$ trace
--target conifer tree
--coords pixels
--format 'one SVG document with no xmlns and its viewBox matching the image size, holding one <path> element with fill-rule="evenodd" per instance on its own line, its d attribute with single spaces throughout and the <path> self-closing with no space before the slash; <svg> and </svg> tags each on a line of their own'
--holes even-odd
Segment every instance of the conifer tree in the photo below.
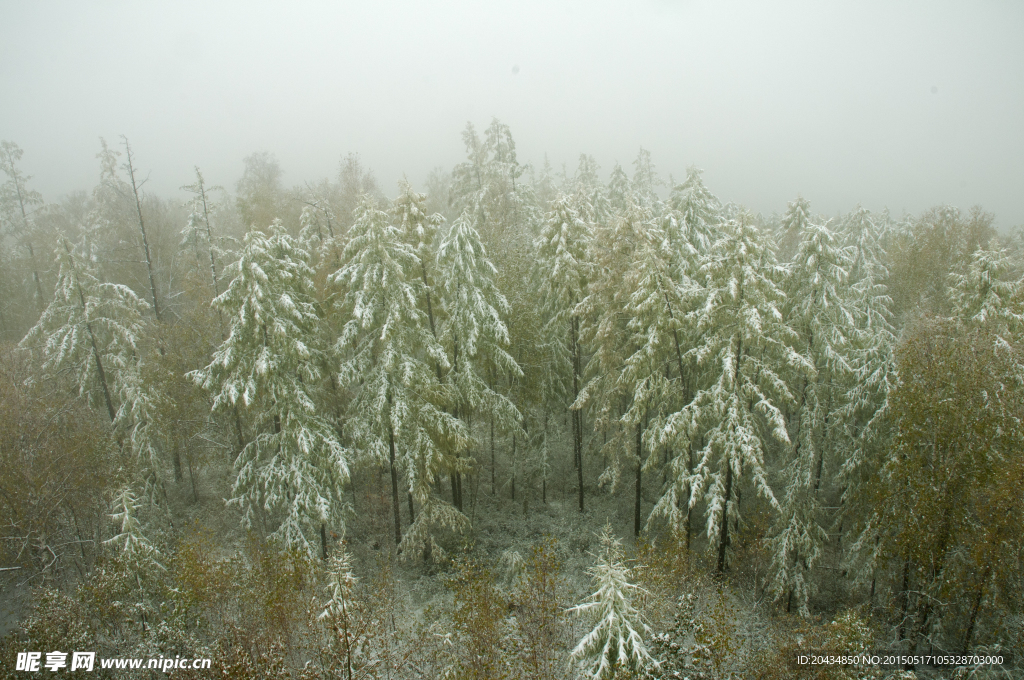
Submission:
<svg viewBox="0 0 1024 680">
<path fill-rule="evenodd" d="M 520 377 L 524 374 L 518 364 L 505 349 L 510 341 L 504 319 L 510 311 L 508 302 L 493 282 L 496 270 L 488 258 L 478 232 L 471 226 L 468 216 L 464 215 L 454 222 L 437 248 L 437 273 L 441 288 L 440 305 L 443 318 L 438 334 L 450 359 L 451 368 L 446 377 L 456 390 L 456 415 L 464 419 L 478 412 L 490 414 L 499 428 L 507 431 L 518 430 L 522 416 L 510 400 L 493 389 L 486 380 L 487 373 Z M 462 510 L 461 491 L 456 502 L 457 509 Z M 460 477 L 456 474 L 457 486 L 461 489 Z"/>
<path fill-rule="evenodd" d="M 979 248 L 972 253 L 968 262 L 963 263 L 950 274 L 953 315 L 972 328 L 984 328 L 994 334 L 1002 343 L 1007 344 L 1024 323 L 1024 315 L 1021 308 L 1021 280 L 1015 275 L 1015 267 L 1009 251 L 993 240 L 987 248 Z"/>
<path fill-rule="evenodd" d="M 334 425 L 322 413 L 320 392 L 327 377 L 327 361 L 321 311 L 313 301 L 312 271 L 306 254 L 275 220 L 268 235 L 254 229 L 247 232 L 239 260 L 233 265 L 234 279 L 213 304 L 230 319 L 230 332 L 207 367 L 191 374 L 196 382 L 214 394 L 213 409 L 239 406 L 264 419 L 263 430 L 243 448 L 235 464 L 238 471 L 231 502 L 243 509 L 245 526 L 277 525 L 270 535 L 289 548 L 301 548 L 313 554 L 312 537 L 320 533 L 322 555 L 327 555 L 325 524 L 342 522 L 342 486 L 348 478 L 348 454 L 340 442 Z"/>
<path fill-rule="evenodd" d="M 463 470 L 453 453 L 464 447 L 468 440 L 462 424 L 442 407 L 454 400 L 438 380 L 430 362 L 447 371 L 450 367 L 443 349 L 427 326 L 418 305 L 415 274 L 420 266 L 417 256 L 385 214 L 367 197 L 359 208 L 342 256 L 342 268 L 331 277 L 341 289 L 343 314 L 349 316 L 334 349 L 341 358 L 339 381 L 354 390 L 344 428 L 357 451 L 368 459 L 390 467 L 396 544 L 412 553 L 422 549 L 430 556 L 436 546 L 430 529 L 438 523 L 460 528 L 466 524 L 464 515 L 431 495 L 431 486 L 440 475 Z M 413 524 L 403 541 L 399 497 L 399 470 L 406 469 L 405 486 L 421 506 Z"/>
<path fill-rule="evenodd" d="M 827 490 L 826 459 L 837 434 L 837 418 L 853 368 L 848 359 L 856 329 L 856 312 L 848 283 L 851 254 L 841 246 L 827 225 L 808 223 L 786 279 L 787 297 L 785 315 L 789 324 L 797 333 L 796 347 L 813 364 L 813 373 L 801 368 L 789 379 L 797 403 L 789 418 L 792 447 L 784 473 L 785 485 L 778 528 L 774 540 L 773 577 L 772 588 L 777 598 L 789 593 L 789 607 L 795 599 L 802 615 L 808 616 L 807 602 L 812 590 L 807 573 L 819 558 L 826 535 L 822 496 Z"/>
<path fill-rule="evenodd" d="M 781 261 L 786 262 L 794 255 L 802 237 L 808 226 L 812 221 L 812 216 L 810 210 L 810 202 L 799 195 L 795 200 L 789 203 L 787 211 L 782 218 L 776 238 L 778 246 L 778 256 Z"/>
<path fill-rule="evenodd" d="M 683 456 L 676 456 L 669 467 L 669 491 L 656 504 L 654 514 L 671 516 L 678 501 L 678 488 L 690 488 L 689 506 L 706 501 L 706 530 L 709 541 L 717 543 L 717 572 L 726 570 L 731 524 L 739 519 L 737 491 L 747 479 L 771 505 L 777 507 L 764 459 L 769 443 L 789 444 L 782 406 L 794 402 L 786 377 L 796 369 L 812 371 L 811 363 L 791 348 L 796 333 L 784 323 L 781 308 L 785 296 L 771 276 L 778 270 L 770 250 L 747 216 L 740 221 L 729 221 L 700 268 L 703 302 L 691 319 L 700 342 L 691 350 L 704 374 L 701 387 L 687 405 L 664 420 L 662 440 L 680 451 L 695 441 L 698 445 L 695 468 L 689 473 Z"/>
<path fill-rule="evenodd" d="M 41 307 L 46 301 L 38 268 L 35 261 L 35 250 L 30 215 L 32 207 L 42 204 L 42 196 L 36 191 L 29 189 L 26 184 L 30 177 L 24 175 L 17 166 L 23 154 L 22 149 L 12 142 L 4 140 L 0 144 L 0 168 L 8 178 L 0 187 L 0 218 L 7 234 L 27 249 L 32 273 L 37 304 Z"/>
<path fill-rule="evenodd" d="M 142 313 L 148 306 L 127 286 L 100 282 L 88 261 L 75 253 L 67 239 L 61 236 L 55 252 L 59 270 L 53 299 L 36 324 L 19 345 L 39 353 L 42 372 L 51 374 L 66 373 L 78 384 L 80 394 L 89 397 L 90 401 L 100 398 L 112 424 L 117 423 L 120 404 L 117 399 L 134 366 L 140 359 L 140 343 L 144 325 Z"/>
<path fill-rule="evenodd" d="M 195 196 L 188 204 L 190 210 L 187 225 L 182 231 L 182 245 L 187 245 L 196 249 L 198 259 L 208 259 L 213 297 L 220 296 L 221 276 L 216 261 L 224 255 L 213 234 L 211 218 L 217 207 L 208 193 L 220 187 L 207 187 L 200 169 L 196 167 L 196 182 L 181 188 Z M 205 253 L 199 254 L 202 249 Z"/>
<path fill-rule="evenodd" d="M 565 394 L 572 418 L 573 458 L 578 475 L 578 499 L 580 512 L 584 509 L 582 462 L 582 425 L 581 410 L 571 407 L 578 399 L 582 384 L 582 353 L 580 341 L 580 319 L 577 307 L 586 295 L 590 269 L 589 250 L 593 232 L 589 204 L 580 192 L 571 195 L 559 194 L 554 200 L 535 245 L 536 257 L 535 280 L 540 287 L 541 305 L 544 311 L 546 337 L 554 352 L 557 375 L 568 375 L 569 390 L 559 386 L 560 381 L 551 380 L 549 384 Z"/>
<path fill-rule="evenodd" d="M 704 185 L 701 177 L 702 171 L 694 167 L 689 167 L 685 181 L 672 187 L 668 203 L 670 219 L 674 221 L 666 230 L 673 245 L 673 251 L 679 254 L 680 260 L 677 264 L 687 276 L 691 276 L 695 273 L 696 265 L 701 257 L 706 253 L 717 238 L 715 231 L 720 219 L 721 203 Z"/>
<path fill-rule="evenodd" d="M 591 376 L 579 400 L 594 405 L 596 426 L 609 434 L 603 451 L 612 465 L 602 473 L 602 480 L 615 487 L 620 483 L 623 467 L 635 472 L 636 505 L 634 515 L 634 531 L 639 534 L 643 454 L 642 432 L 652 409 L 656 410 L 663 405 L 657 395 L 664 396 L 664 357 L 653 348 L 671 335 L 671 309 L 678 309 L 676 288 L 669 278 L 668 242 L 656 222 L 653 211 L 638 194 L 634 194 L 624 212 L 617 217 L 611 227 L 599 229 L 592 248 L 595 272 L 589 283 L 587 296 L 579 305 L 583 320 L 583 340 L 595 349 L 586 371 Z M 655 327 L 642 328 L 643 324 L 654 321 Z"/>
<path fill-rule="evenodd" d="M 610 680 L 623 671 L 637 675 L 650 668 L 657 670 L 660 664 L 651 656 L 643 639 L 644 635 L 651 635 L 652 631 L 633 604 L 634 595 L 641 589 L 632 582 L 633 572 L 625 563 L 620 540 L 613 537 L 610 525 L 606 525 L 600 537 L 601 545 L 596 564 L 588 569 L 597 588 L 590 601 L 568 609 L 589 616 L 594 622 L 594 628 L 583 637 L 571 653 L 571 659 L 593 680 Z"/>
</svg>

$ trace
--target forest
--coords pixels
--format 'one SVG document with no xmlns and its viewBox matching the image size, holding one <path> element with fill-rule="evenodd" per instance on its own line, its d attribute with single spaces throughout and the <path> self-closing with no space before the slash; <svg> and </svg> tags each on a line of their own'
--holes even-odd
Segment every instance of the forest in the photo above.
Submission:
<svg viewBox="0 0 1024 680">
<path fill-rule="evenodd" d="M 14 668 L 19 652 L 91 651 L 104 658 L 211 658 L 212 669 L 174 669 L 175 678 L 812 678 L 1016 677 L 1015 656 L 1024 650 L 1024 356 L 1024 241 L 1019 231 L 997 231 L 990 213 L 939 206 L 916 215 L 854 210 L 828 217 L 797 196 L 782 215 L 760 215 L 715 196 L 694 167 L 683 178 L 661 177 L 648 150 L 606 173 L 586 154 L 575 169 L 520 163 L 509 127 L 495 119 L 482 131 L 465 126 L 463 163 L 433 171 L 423 187 L 382 187 L 357 155 L 342 157 L 336 176 L 288 188 L 273 154 L 253 153 L 231 191 L 194 176 L 180 178 L 187 203 L 146 192 L 147 158 L 125 138 L 99 144 L 97 186 L 47 203 L 21 169 L 22 148 L 5 140 L 0 151 L 0 661 L 3 677 L 29 677 Z M 798 666 L 798 654 L 1000 655 L 1003 665 L 978 663 Z M 154 677 L 153 671 L 97 668 L 88 677 Z"/>
</svg>

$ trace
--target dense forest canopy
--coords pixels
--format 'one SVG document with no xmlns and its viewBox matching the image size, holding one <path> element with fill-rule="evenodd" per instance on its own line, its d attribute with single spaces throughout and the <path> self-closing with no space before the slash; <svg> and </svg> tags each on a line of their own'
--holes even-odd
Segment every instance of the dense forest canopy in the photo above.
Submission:
<svg viewBox="0 0 1024 680">
<path fill-rule="evenodd" d="M 253 153 L 233 192 L 206 184 L 201 169 L 181 180 L 190 199 L 183 206 L 145 191 L 146 158 L 125 139 L 101 146 L 97 187 L 47 204 L 21 169 L 22 149 L 2 142 L 0 202 L 0 564 L 11 632 L 3 653 L 79 646 L 115 656 L 212 657 L 230 677 L 543 677 L 641 677 L 794 676 L 785 664 L 801 641 L 834 650 L 1022 651 L 1024 378 L 1020 344 L 1024 311 L 1024 244 L 1019 233 L 996 233 L 990 213 L 939 206 L 915 216 L 855 210 L 826 218 L 797 196 L 783 215 L 761 216 L 715 196 L 694 167 L 682 178 L 661 177 L 649 150 L 606 174 L 585 154 L 573 173 L 521 163 L 510 128 L 495 119 L 482 133 L 466 125 L 464 162 L 432 174 L 422 193 L 404 181 L 391 192 L 352 154 L 340 161 L 338 176 L 288 189 L 273 154 Z"/>
</svg>

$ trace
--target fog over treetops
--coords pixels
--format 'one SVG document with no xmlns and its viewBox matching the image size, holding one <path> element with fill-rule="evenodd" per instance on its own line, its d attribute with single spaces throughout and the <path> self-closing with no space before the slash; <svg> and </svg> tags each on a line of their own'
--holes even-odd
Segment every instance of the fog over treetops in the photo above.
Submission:
<svg viewBox="0 0 1024 680">
<path fill-rule="evenodd" d="M 174 669 L 178 678 L 591 680 L 871 678 L 877 680 L 1024 678 L 1024 360 L 1024 5 L 1005 3 L 707 3 L 703 2 L 270 5 L 0 3 L 0 680 L 40 670 L 96 671 L 99 678 L 143 678 Z"/>
<path fill-rule="evenodd" d="M 606 176 L 616 161 L 626 167 L 641 146 L 651 150 L 661 175 L 682 177 L 691 163 L 705 170 L 705 181 L 720 195 L 763 214 L 785 212 L 786 202 L 801 193 L 826 215 L 849 211 L 858 203 L 871 210 L 917 213 L 936 204 L 985 207 L 1002 230 L 1024 222 L 1024 208 L 1014 199 L 1024 177 L 1024 41 L 1024 7 L 1011 3 L 715 3 L 703 2 L 583 3 L 310 3 L 297 8 L 251 3 L 97 4 L 7 2 L 0 5 L 0 81 L 4 91 L 0 132 L 24 149 L 23 170 L 48 201 L 95 184 L 98 137 L 129 136 L 149 176 L 148 191 L 171 198 L 200 165 L 211 183 L 233 188 L 248 154 L 266 149 L 278 157 L 288 186 L 336 174 L 339 157 L 357 152 L 389 194 L 404 174 L 418 188 L 435 166 L 451 167 L 464 157 L 457 137 L 467 120 L 482 125 L 497 116 L 514 130 L 521 162 L 573 169 L 580 153 L 593 154 Z"/>
</svg>

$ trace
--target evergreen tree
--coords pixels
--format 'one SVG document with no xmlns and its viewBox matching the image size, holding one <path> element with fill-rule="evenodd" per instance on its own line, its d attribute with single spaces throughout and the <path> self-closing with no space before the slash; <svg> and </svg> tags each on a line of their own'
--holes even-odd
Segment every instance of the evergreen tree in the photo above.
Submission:
<svg viewBox="0 0 1024 680">
<path fill-rule="evenodd" d="M 1000 342 L 1008 345 L 1024 323 L 1024 316 L 1021 309 L 1021 279 L 1014 275 L 1016 268 L 1008 249 L 1001 247 L 993 240 L 988 247 L 975 250 L 968 261 L 963 263 L 950 274 L 952 309 L 954 317 L 975 328 L 983 327 L 994 334 Z"/>
<path fill-rule="evenodd" d="M 213 297 L 220 296 L 221 274 L 216 261 L 223 258 L 224 253 L 213 233 L 211 219 L 219 207 L 208 193 L 220 187 L 208 187 L 200 170 L 196 167 L 196 181 L 192 184 L 181 188 L 193 194 L 194 198 L 187 204 L 190 210 L 186 226 L 182 231 L 182 245 L 190 246 L 196 251 L 197 264 L 208 259 Z"/>
<path fill-rule="evenodd" d="M 579 306 L 584 320 L 583 339 L 595 350 L 586 370 L 591 377 L 580 398 L 595 406 L 595 425 L 609 435 L 602 452 L 611 464 L 603 473 L 602 480 L 617 486 L 626 467 L 635 472 L 636 502 L 634 516 L 634 531 L 639 534 L 643 455 L 642 433 L 649 418 L 667 405 L 665 399 L 671 399 L 665 376 L 666 357 L 660 344 L 679 339 L 673 332 L 674 313 L 680 311 L 678 289 L 670 277 L 668 241 L 656 222 L 653 211 L 636 193 L 624 212 L 616 218 L 612 227 L 599 229 L 593 243 L 592 258 L 596 266 L 588 288 L 588 295 Z M 677 350 L 673 358 L 682 361 L 678 345 L 670 345 Z"/>
<path fill-rule="evenodd" d="M 781 261 L 786 262 L 794 255 L 804 233 L 813 220 L 810 210 L 810 202 L 799 195 L 795 200 L 789 203 L 787 211 L 782 218 L 776 238 L 778 245 L 778 256 Z"/>
<path fill-rule="evenodd" d="M 698 445 L 694 470 L 689 472 L 684 456 L 677 455 L 669 465 L 670 484 L 652 513 L 671 517 L 680 501 L 679 489 L 690 488 L 689 507 L 705 500 L 708 540 L 717 542 L 717 572 L 726 570 L 731 524 L 739 521 L 738 494 L 741 483 L 749 479 L 759 493 L 777 508 L 764 460 L 766 448 L 773 442 L 790 443 L 781 406 L 793 403 L 793 396 L 785 377 L 795 370 L 813 371 L 810 362 L 791 348 L 796 333 L 784 323 L 781 308 L 785 296 L 772 278 L 778 269 L 761 233 L 746 219 L 724 223 L 723 232 L 700 268 L 703 303 L 691 318 L 700 341 L 691 350 L 704 374 L 701 387 L 687 405 L 663 421 L 661 440 L 678 451 L 686 451 L 692 442 Z"/>
<path fill-rule="evenodd" d="M 93 401 L 100 397 L 112 424 L 123 422 L 118 396 L 134 378 L 141 353 L 140 345 L 144 327 L 142 312 L 149 306 L 127 286 L 100 282 L 88 261 L 77 255 L 64 237 L 60 237 L 55 253 L 59 269 L 54 297 L 38 321 L 19 345 L 39 353 L 43 374 L 68 374 L 79 387 L 79 393 Z"/>
<path fill-rule="evenodd" d="M 701 178 L 702 171 L 694 167 L 689 167 L 685 181 L 673 187 L 669 199 L 670 217 L 675 223 L 666 230 L 673 242 L 673 250 L 682 257 L 678 265 L 686 275 L 693 276 L 698 259 L 706 254 L 717 237 L 715 231 L 720 219 L 721 203 L 705 186 Z"/>
<path fill-rule="evenodd" d="M 243 448 L 235 464 L 238 471 L 231 502 L 241 507 L 245 526 L 277 524 L 271 536 L 289 548 L 301 548 L 312 554 L 312 537 L 320 533 L 322 555 L 327 556 L 325 524 L 342 522 L 342 485 L 348 478 L 348 454 L 339 441 L 334 424 L 323 415 L 321 390 L 328 375 L 321 311 L 314 302 L 312 276 L 307 255 L 276 221 L 267 235 L 254 229 L 247 232 L 240 257 L 232 268 L 236 275 L 225 292 L 213 301 L 230 321 L 230 332 L 207 367 L 191 374 L 196 382 L 214 394 L 213 409 L 240 406 L 264 421 L 263 430 Z"/>
<path fill-rule="evenodd" d="M 7 236 L 12 237 L 14 242 L 25 247 L 28 253 L 30 268 L 32 272 L 37 309 L 43 306 L 46 301 L 38 268 L 35 261 L 34 235 L 30 215 L 34 206 L 42 205 L 42 196 L 36 191 L 30 189 L 25 185 L 30 178 L 22 173 L 17 166 L 24 152 L 15 143 L 4 140 L 0 144 L 0 168 L 8 178 L 0 187 L 0 223 L 3 227 L 0 237 Z"/>
<path fill-rule="evenodd" d="M 613 538 L 610 525 L 606 525 L 600 537 L 601 545 L 596 564 L 588 569 L 597 588 L 590 601 L 573 607 L 568 610 L 587 614 L 595 623 L 593 629 L 583 637 L 571 653 L 571 659 L 578 664 L 588 677 L 598 680 L 609 680 L 622 671 L 639 674 L 650 668 L 657 670 L 660 665 L 650 654 L 642 637 L 653 633 L 633 604 L 634 595 L 641 589 L 632 582 L 633 572 L 625 563 L 620 540 Z"/>
<path fill-rule="evenodd" d="M 499 428 L 509 431 L 518 430 L 522 416 L 509 399 L 495 391 L 487 382 L 486 375 L 523 376 L 522 370 L 506 349 L 510 340 L 504 319 L 509 314 L 509 304 L 493 282 L 496 270 L 488 259 L 479 235 L 464 214 L 450 228 L 437 249 L 437 269 L 441 290 L 440 303 L 443 319 L 439 333 L 443 345 L 450 358 L 451 369 L 446 376 L 456 390 L 456 415 L 464 419 L 473 414 L 482 412 L 491 415 Z M 455 505 L 462 510 L 461 491 Z M 455 476 L 457 487 L 461 489 L 460 476 Z"/>
<path fill-rule="evenodd" d="M 428 362 L 447 370 L 451 368 L 443 349 L 427 326 L 419 309 L 415 273 L 421 268 L 417 256 L 388 217 L 367 197 L 359 209 L 342 256 L 342 267 L 332 279 L 343 290 L 342 312 L 349 317 L 335 346 L 341 361 L 339 376 L 341 383 L 354 391 L 344 429 L 358 452 L 372 461 L 388 465 L 391 476 L 396 543 L 411 554 L 422 548 L 429 556 L 437 546 L 432 537 L 432 526 L 439 524 L 460 528 L 467 524 L 464 515 L 431 495 L 431 486 L 442 473 L 465 472 L 464 464 L 452 453 L 465 447 L 468 439 L 461 423 L 443 407 L 454 400 Z M 399 497 L 399 469 L 406 469 L 406 487 L 421 508 L 403 541 Z"/>
<path fill-rule="evenodd" d="M 563 376 L 568 373 L 568 378 L 550 380 L 547 392 L 560 392 L 571 409 L 574 465 L 578 474 L 578 499 L 580 512 L 584 509 L 582 462 L 582 412 L 577 408 L 572 408 L 579 396 L 582 377 L 582 354 L 580 340 L 580 317 L 577 307 L 586 294 L 590 271 L 589 250 L 593 232 L 589 205 L 580 193 L 569 195 L 559 194 L 553 202 L 535 246 L 536 254 L 535 280 L 539 286 L 545 321 L 544 332 L 556 363 L 554 375 Z"/>
<path fill-rule="evenodd" d="M 853 369 L 848 359 L 856 329 L 856 312 L 848 283 L 851 254 L 842 248 L 828 226 L 811 223 L 806 227 L 786 279 L 787 297 L 785 318 L 798 335 L 797 348 L 813 364 L 813 374 L 800 365 L 790 380 L 796 399 L 795 409 L 789 413 L 789 435 L 792 446 L 788 463 L 784 470 L 785 488 L 774 546 L 772 589 L 778 599 L 788 592 L 791 607 L 794 597 L 802 615 L 808 616 L 807 601 L 813 590 L 806 574 L 815 565 L 827 538 L 822 497 L 829 490 L 826 460 L 839 431 L 837 418 Z"/>
</svg>

